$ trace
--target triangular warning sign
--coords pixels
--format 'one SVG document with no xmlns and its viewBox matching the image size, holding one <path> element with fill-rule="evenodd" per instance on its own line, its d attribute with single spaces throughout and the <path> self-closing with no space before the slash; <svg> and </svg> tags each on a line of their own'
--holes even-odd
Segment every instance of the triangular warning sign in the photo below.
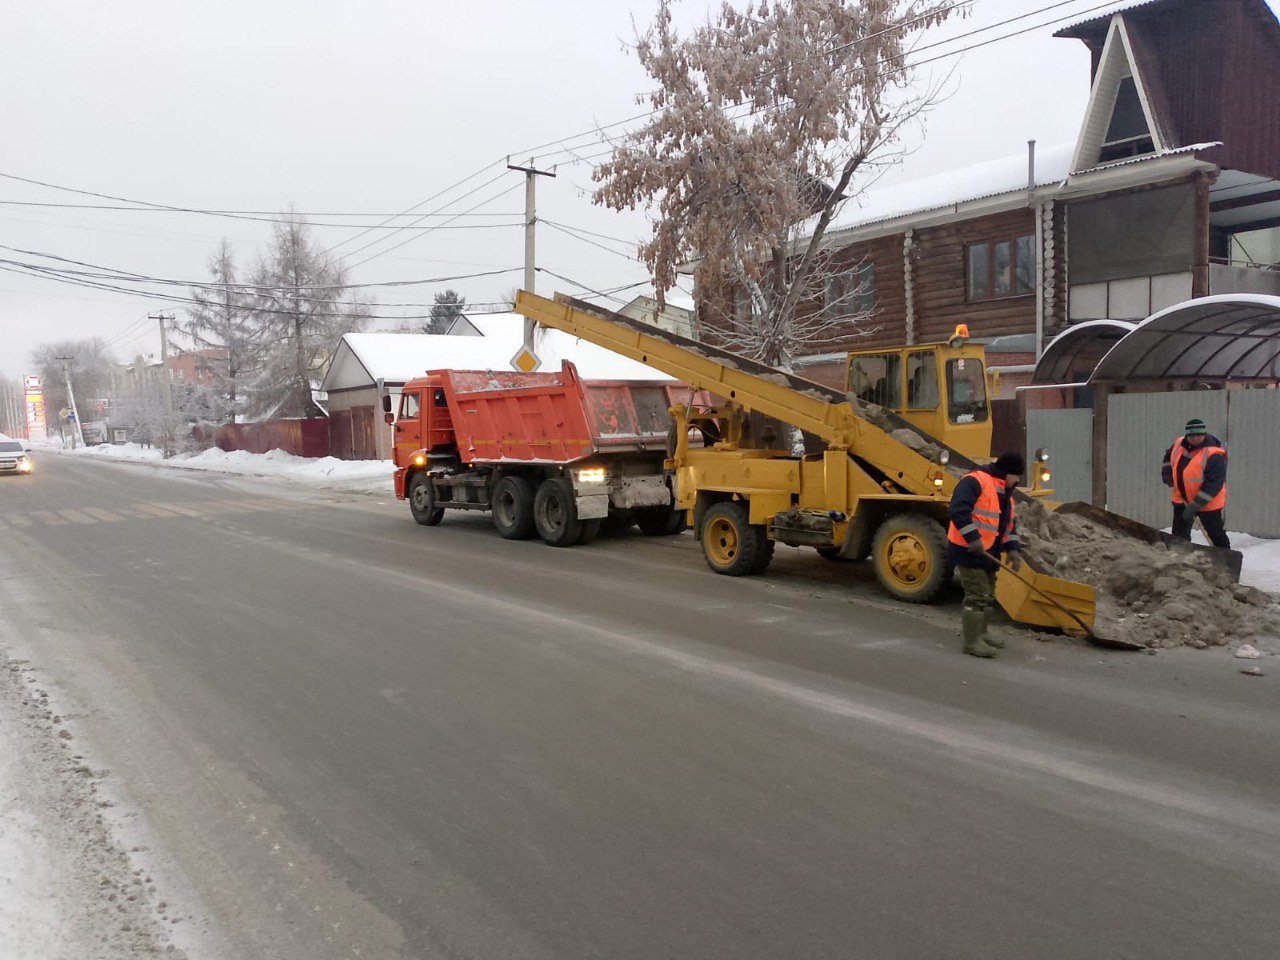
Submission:
<svg viewBox="0 0 1280 960">
<path fill-rule="evenodd" d="M 519 372 L 530 373 L 537 371 L 541 365 L 541 360 L 528 346 L 522 346 L 518 352 L 513 356 L 510 362 L 511 367 Z"/>
</svg>

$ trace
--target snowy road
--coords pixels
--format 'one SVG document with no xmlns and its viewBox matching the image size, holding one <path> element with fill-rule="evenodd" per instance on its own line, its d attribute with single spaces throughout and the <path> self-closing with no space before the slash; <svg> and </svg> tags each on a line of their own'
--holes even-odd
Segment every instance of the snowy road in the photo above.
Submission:
<svg viewBox="0 0 1280 960">
<path fill-rule="evenodd" d="M 613 538 L 573 551 L 499 540 L 484 517 L 451 517 L 434 530 L 413 525 L 403 504 L 291 494 L 290 488 L 49 456 L 33 478 L 0 481 L 0 649 L 38 677 L 113 804 L 110 821 L 167 908 L 172 937 L 195 958 L 644 958 L 1251 958 L 1271 955 L 1280 933 L 1280 877 L 1279 668 L 1245 678 L 1226 650 L 1120 655 L 1014 637 L 1007 656 L 990 663 L 959 656 L 952 610 L 915 611 L 879 600 L 859 568 L 781 549 L 769 579 L 733 580 L 708 573 L 690 539 Z"/>
</svg>

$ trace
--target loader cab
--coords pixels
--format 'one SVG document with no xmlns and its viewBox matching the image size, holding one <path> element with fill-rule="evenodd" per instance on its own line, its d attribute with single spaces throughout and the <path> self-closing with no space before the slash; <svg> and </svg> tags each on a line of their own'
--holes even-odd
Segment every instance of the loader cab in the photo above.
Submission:
<svg viewBox="0 0 1280 960">
<path fill-rule="evenodd" d="M 895 348 L 849 352 L 847 360 L 846 391 L 862 400 L 885 407 L 944 444 L 971 459 L 985 459 L 991 456 L 991 424 L 983 345 L 969 342 L 967 330 L 962 324 L 948 341 Z"/>
<path fill-rule="evenodd" d="M 401 392 L 398 411 L 394 418 L 394 460 L 397 466 L 406 466 L 414 452 L 421 449 L 429 451 L 449 450 L 456 442 L 442 376 L 430 374 L 426 377 L 409 381 Z M 388 396 L 383 402 L 389 410 L 391 400 Z"/>
</svg>

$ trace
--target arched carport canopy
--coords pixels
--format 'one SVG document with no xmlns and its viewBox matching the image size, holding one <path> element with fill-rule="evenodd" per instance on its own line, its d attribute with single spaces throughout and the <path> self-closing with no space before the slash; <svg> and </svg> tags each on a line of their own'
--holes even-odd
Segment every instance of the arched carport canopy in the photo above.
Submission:
<svg viewBox="0 0 1280 960">
<path fill-rule="evenodd" d="M 1062 384 L 1087 381 L 1102 358 L 1124 337 L 1136 328 L 1134 323 L 1116 320 L 1095 320 L 1077 324 L 1062 332 L 1047 345 L 1032 375 L 1032 384 Z"/>
<path fill-rule="evenodd" d="M 1280 296 L 1251 294 L 1227 294 L 1191 300 L 1162 310 L 1142 322 L 1108 352 L 1094 371 L 1091 383 L 1144 380 L 1280 380 Z"/>
</svg>

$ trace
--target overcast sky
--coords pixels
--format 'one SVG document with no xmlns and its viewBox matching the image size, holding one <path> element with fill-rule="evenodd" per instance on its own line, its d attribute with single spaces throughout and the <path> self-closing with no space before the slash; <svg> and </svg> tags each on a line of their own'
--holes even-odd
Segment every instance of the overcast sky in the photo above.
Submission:
<svg viewBox="0 0 1280 960">
<path fill-rule="evenodd" d="M 653 15 L 654 0 L 366 0 L 358 4 L 328 0 L 225 0 L 209 3 L 0 0 L 3 143 L 0 173 L 123 198 L 201 210 L 280 211 L 292 205 L 318 223 L 357 224 L 317 228 L 318 239 L 352 264 L 352 282 L 429 279 L 510 268 L 504 275 L 374 291 L 381 303 L 423 303 L 450 285 L 474 302 L 491 301 L 521 283 L 523 177 L 504 170 L 505 157 L 556 167 L 558 178 L 538 180 L 539 217 L 625 242 L 588 237 L 606 250 L 542 224 L 538 237 L 538 265 L 597 291 L 643 280 L 646 272 L 623 252 L 645 228 L 641 215 L 618 215 L 590 204 L 590 164 L 578 161 L 602 151 L 595 134 L 531 150 L 640 113 L 633 99 L 648 83 L 626 44 Z M 916 150 L 884 184 L 1021 151 L 1030 137 L 1046 146 L 1074 139 L 1088 93 L 1088 59 L 1083 44 L 1050 36 L 1056 27 L 1099 6 L 1101 0 L 975 0 L 969 19 L 953 21 L 922 43 L 932 43 L 1045 8 L 1045 12 L 928 51 L 929 57 L 1049 21 L 1053 24 L 925 66 L 920 83 L 949 76 L 948 97 L 930 116 Z M 181 281 L 205 278 L 208 256 L 224 236 L 246 268 L 269 235 L 269 224 L 197 214 L 23 206 L 0 203 L 0 245 Z M 159 349 L 154 323 L 139 323 L 165 303 L 0 271 L 0 374 L 23 374 L 33 345 L 54 338 L 103 335 L 121 359 Z M 474 213 L 434 230 L 358 231 L 443 191 L 418 211 L 460 213 L 487 199 Z M 113 203 L 0 177 L 0 200 L 61 204 Z M 686 25 L 706 16 L 708 0 L 683 0 L 679 14 Z M 541 273 L 539 293 L 583 290 Z M 3 249 L 0 259 L 48 262 Z M 387 307 L 377 314 L 426 313 L 425 309 Z"/>
</svg>

